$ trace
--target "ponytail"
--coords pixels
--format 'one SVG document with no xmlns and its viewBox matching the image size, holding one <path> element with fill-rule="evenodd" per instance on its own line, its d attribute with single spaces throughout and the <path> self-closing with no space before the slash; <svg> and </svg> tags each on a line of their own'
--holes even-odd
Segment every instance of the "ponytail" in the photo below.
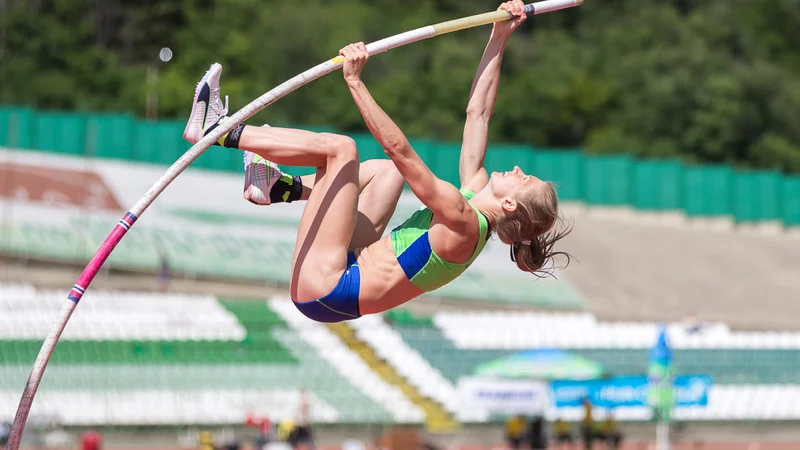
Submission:
<svg viewBox="0 0 800 450">
<path fill-rule="evenodd" d="M 562 255 L 567 258 L 567 262 L 563 267 L 569 264 L 571 257 L 568 253 L 555 251 L 554 247 L 556 243 L 571 232 L 572 226 L 565 227 L 558 213 L 558 202 L 555 188 L 551 183 L 547 183 L 544 192 L 532 192 L 517 200 L 517 209 L 513 215 L 504 217 L 497 221 L 496 230 L 499 238 L 504 242 L 510 243 L 510 258 L 521 270 L 532 273 L 538 277 L 545 277 L 553 273 L 544 268 L 548 261 L 557 255 Z"/>
<path fill-rule="evenodd" d="M 548 260 L 552 259 L 557 255 L 562 255 L 567 258 L 567 262 L 563 267 L 567 266 L 571 260 L 571 255 L 565 252 L 554 251 L 554 247 L 556 243 L 570 232 L 572 228 L 564 228 L 560 230 L 553 229 L 537 237 L 530 241 L 521 241 L 510 245 L 510 256 L 512 261 L 516 263 L 519 268 L 524 271 L 530 272 L 538 277 L 542 278 L 552 274 L 552 272 L 544 268 Z"/>
</svg>

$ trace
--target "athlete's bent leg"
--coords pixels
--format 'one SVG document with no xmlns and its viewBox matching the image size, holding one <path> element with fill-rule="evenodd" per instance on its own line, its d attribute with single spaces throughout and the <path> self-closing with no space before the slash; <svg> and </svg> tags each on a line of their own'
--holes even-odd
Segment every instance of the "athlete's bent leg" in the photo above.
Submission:
<svg viewBox="0 0 800 450">
<path fill-rule="evenodd" d="M 288 165 L 317 167 L 315 179 L 300 221 L 292 267 L 290 289 L 293 299 L 298 302 L 305 302 L 319 298 L 330 292 L 347 266 L 347 252 L 356 222 L 359 187 L 359 163 L 355 142 L 349 137 L 327 133 L 313 133 L 302 130 L 245 126 L 235 147 L 256 153 L 268 160 Z"/>
<path fill-rule="evenodd" d="M 348 266 L 348 253 L 349 245 L 356 223 L 359 189 L 359 165 L 357 149 L 352 139 L 342 136 L 328 135 L 332 143 L 326 147 L 333 150 L 327 155 L 325 167 L 317 169 L 314 186 L 304 209 L 299 226 L 289 289 L 295 302 L 307 302 L 326 296 L 337 285 Z"/>
<path fill-rule="evenodd" d="M 395 210 L 405 183 L 404 179 L 395 166 L 390 160 L 370 160 L 361 164 L 360 175 L 360 193 L 358 201 L 358 218 L 349 248 L 351 250 L 367 247 L 381 238 Z"/>
<path fill-rule="evenodd" d="M 355 142 L 349 137 L 325 133 L 319 134 L 275 128 L 246 127 L 237 146 L 254 152 L 271 161 L 277 161 L 291 165 L 315 165 L 318 169 L 300 221 L 292 264 L 290 291 L 292 299 L 299 304 L 305 304 L 300 310 L 315 320 L 334 321 L 358 317 L 357 288 L 354 299 L 350 294 L 331 299 L 329 295 L 339 287 L 346 272 L 353 264 L 353 256 L 347 254 L 356 223 L 359 189 L 359 161 Z M 320 313 L 323 303 L 330 309 L 335 306 L 337 314 L 329 315 Z M 326 297 L 330 302 L 317 302 Z M 356 286 L 360 279 L 355 278 Z M 309 306 L 314 308 L 310 313 Z"/>
<path fill-rule="evenodd" d="M 358 298 L 360 277 L 347 276 L 355 264 L 353 272 L 357 275 L 357 265 L 348 250 L 356 223 L 359 188 L 359 160 L 355 142 L 349 137 L 326 133 L 314 133 L 302 130 L 254 127 L 240 124 L 224 135 L 218 143 L 227 147 L 249 150 L 270 161 L 288 165 L 317 167 L 315 182 L 301 217 L 292 265 L 290 288 L 292 299 L 296 302 L 322 306 L 332 310 L 322 299 L 331 297 L 337 308 L 344 305 L 348 310 L 339 316 L 323 316 L 327 310 L 312 310 L 319 318 L 305 310 L 305 314 L 316 320 L 335 321 L 358 317 Z M 191 114 L 183 137 L 195 143 L 226 119 L 227 108 L 223 107 L 219 95 L 219 80 L 222 68 L 216 63 L 209 70 L 198 85 Z M 341 296 L 338 291 L 343 282 L 347 288 Z"/>
<path fill-rule="evenodd" d="M 349 247 L 350 251 L 367 247 L 381 238 L 395 210 L 405 183 L 404 179 L 395 166 L 390 160 L 375 159 L 362 162 L 359 169 L 359 192 L 357 221 Z M 313 190 L 315 175 L 308 175 L 300 177 L 302 187 L 301 201 L 307 199 Z"/>
<path fill-rule="evenodd" d="M 405 182 L 395 165 L 389 160 L 376 160 L 361 162 L 359 170 L 359 193 L 357 222 L 349 248 L 353 250 L 366 247 L 380 239 L 394 212 Z M 258 156 L 245 159 L 245 183 L 243 193 L 244 198 L 254 204 L 265 205 L 276 203 L 307 200 L 313 190 L 316 175 L 295 176 L 282 172 L 277 165 Z M 275 180 L 267 193 L 265 193 L 270 179 Z"/>
</svg>

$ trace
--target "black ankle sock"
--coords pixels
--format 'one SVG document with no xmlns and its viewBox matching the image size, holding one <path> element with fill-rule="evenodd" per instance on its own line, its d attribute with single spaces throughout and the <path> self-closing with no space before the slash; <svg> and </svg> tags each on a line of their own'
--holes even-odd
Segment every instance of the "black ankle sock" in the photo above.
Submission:
<svg viewBox="0 0 800 450">
<path fill-rule="evenodd" d="M 301 177 L 297 176 L 292 176 L 288 174 L 284 174 L 272 187 L 270 190 L 269 195 L 271 203 L 277 203 L 284 202 L 289 203 L 301 199 L 303 188 Z"/>
<path fill-rule="evenodd" d="M 239 141 L 241 137 L 241 133 L 243 132 L 244 124 L 240 124 L 227 133 L 223 134 L 218 141 L 213 144 L 214 145 L 222 146 L 230 148 L 237 148 L 238 150 Z M 209 127 L 205 132 L 204 137 L 210 133 L 222 123 L 222 120 Z"/>
<path fill-rule="evenodd" d="M 239 148 L 239 144 L 245 124 L 239 124 L 230 131 L 224 138 L 222 145 L 228 148 Z"/>
</svg>

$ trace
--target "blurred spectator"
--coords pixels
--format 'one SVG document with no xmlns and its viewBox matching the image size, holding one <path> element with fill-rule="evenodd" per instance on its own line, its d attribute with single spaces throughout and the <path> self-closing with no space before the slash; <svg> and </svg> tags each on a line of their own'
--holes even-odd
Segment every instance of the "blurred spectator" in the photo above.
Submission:
<svg viewBox="0 0 800 450">
<path fill-rule="evenodd" d="M 81 437 L 81 450 L 100 450 L 102 447 L 102 437 L 97 431 L 93 430 L 87 430 Z"/>
<path fill-rule="evenodd" d="M 562 418 L 557 418 L 554 424 L 553 431 L 554 440 L 557 448 L 565 448 L 570 449 L 573 443 L 573 439 L 571 427 L 569 423 L 561 419 Z"/>
<path fill-rule="evenodd" d="M 528 431 L 528 437 L 530 444 L 530 448 L 534 450 L 547 449 L 547 438 L 545 428 L 544 418 L 540 416 L 533 418 L 530 423 Z"/>
<path fill-rule="evenodd" d="M 526 425 L 525 420 L 521 415 L 516 415 L 507 420 L 506 425 L 506 440 L 510 448 L 515 449 L 519 449 L 524 438 Z"/>
<path fill-rule="evenodd" d="M 593 447 L 594 435 L 594 429 L 593 410 L 591 402 L 588 397 L 584 397 L 583 401 L 584 409 L 584 417 L 581 424 L 581 433 L 584 444 L 584 449 L 588 450 Z"/>
<path fill-rule="evenodd" d="M 256 449 L 261 450 L 272 441 L 272 423 L 268 417 L 259 417 L 250 412 L 246 419 L 246 426 L 256 428 L 259 430 L 259 435 L 255 442 Z"/>
<path fill-rule="evenodd" d="M 11 423 L 3 422 L 5 423 L 0 423 L 0 446 L 5 446 L 7 443 L 11 430 Z"/>
<path fill-rule="evenodd" d="M 277 434 L 278 440 L 282 441 L 287 442 L 291 439 L 293 432 L 295 428 L 295 420 L 292 418 L 286 418 L 279 422 L 277 429 Z"/>
<path fill-rule="evenodd" d="M 226 450 L 240 450 L 240 444 L 234 438 L 233 440 L 224 445 L 223 449 Z"/>
<path fill-rule="evenodd" d="M 199 441 L 198 450 L 215 450 L 214 439 L 213 433 L 209 431 L 201 431 L 199 437 Z"/>
<path fill-rule="evenodd" d="M 682 321 L 685 329 L 688 334 L 693 334 L 702 332 L 705 327 L 706 327 L 706 323 L 698 318 L 697 314 L 693 311 L 684 317 Z"/>
<path fill-rule="evenodd" d="M 305 389 L 301 389 L 300 394 L 300 400 L 294 429 L 290 436 L 289 442 L 296 450 L 300 445 L 304 445 L 309 449 L 315 449 L 310 419 L 310 405 L 308 399 L 308 394 Z"/>
<path fill-rule="evenodd" d="M 164 252 L 159 252 L 159 263 L 160 265 L 158 273 L 157 282 L 158 286 L 161 291 L 166 292 L 169 290 L 170 272 L 168 258 Z"/>
<path fill-rule="evenodd" d="M 622 436 L 618 426 L 618 424 L 614 417 L 614 413 L 613 409 L 608 409 L 607 411 L 605 420 L 599 425 L 597 437 L 605 441 L 608 450 L 617 450 L 622 440 Z"/>
</svg>

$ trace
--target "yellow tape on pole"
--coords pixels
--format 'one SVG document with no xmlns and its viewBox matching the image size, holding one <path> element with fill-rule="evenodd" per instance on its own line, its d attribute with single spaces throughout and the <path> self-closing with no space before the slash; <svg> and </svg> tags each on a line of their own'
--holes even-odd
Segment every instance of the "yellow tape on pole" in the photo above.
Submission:
<svg viewBox="0 0 800 450">
<path fill-rule="evenodd" d="M 412 42 L 457 31 L 512 19 L 512 14 L 502 10 L 495 11 L 444 22 L 414 30 L 382 40 L 387 42 L 381 45 L 370 44 L 367 48 L 370 54 L 379 53 L 386 50 Z M 545 0 L 530 4 L 524 6 L 528 15 L 535 15 L 577 6 L 583 4 L 583 0 Z M 344 63 L 344 57 L 336 56 L 329 61 L 338 66 Z"/>
<path fill-rule="evenodd" d="M 439 36 L 448 33 L 498 22 L 508 20 L 512 18 L 511 14 L 505 11 L 495 11 L 493 12 L 480 14 L 459 19 L 448 21 L 433 25 L 436 35 Z"/>
<path fill-rule="evenodd" d="M 492 12 L 486 13 L 449 21 L 433 25 L 436 35 L 437 36 L 448 33 L 511 19 L 512 15 L 505 11 L 500 10 Z M 545 0 L 534 3 L 525 5 L 525 11 L 528 16 L 541 14 L 582 5 L 584 0 Z"/>
</svg>

